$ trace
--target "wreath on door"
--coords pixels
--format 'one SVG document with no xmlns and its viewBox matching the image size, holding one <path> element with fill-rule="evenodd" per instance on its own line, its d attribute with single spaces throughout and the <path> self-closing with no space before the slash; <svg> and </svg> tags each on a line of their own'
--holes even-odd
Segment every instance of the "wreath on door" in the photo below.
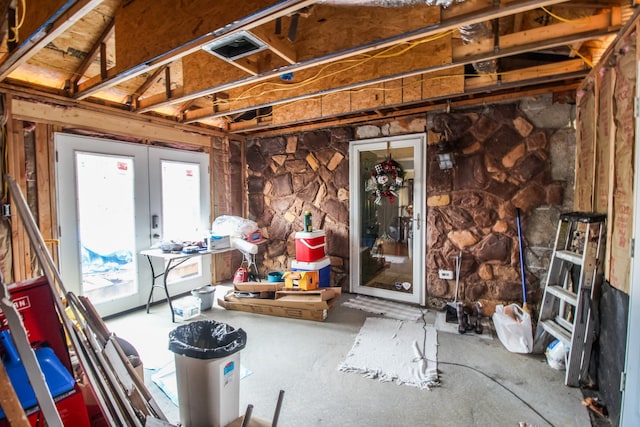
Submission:
<svg viewBox="0 0 640 427">
<path fill-rule="evenodd" d="M 401 165 L 390 157 L 375 165 L 371 172 L 371 176 L 367 182 L 365 190 L 369 193 L 370 198 L 374 199 L 376 204 L 381 205 L 383 198 L 388 198 L 389 202 L 393 204 L 398 195 L 398 191 L 403 185 L 405 173 Z"/>
</svg>

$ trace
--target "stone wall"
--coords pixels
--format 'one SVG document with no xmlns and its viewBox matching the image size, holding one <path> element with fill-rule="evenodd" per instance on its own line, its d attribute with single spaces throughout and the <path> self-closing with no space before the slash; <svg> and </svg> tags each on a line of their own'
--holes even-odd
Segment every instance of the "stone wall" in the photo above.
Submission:
<svg viewBox="0 0 640 427">
<path fill-rule="evenodd" d="M 466 300 L 522 301 L 516 209 L 520 208 L 525 251 L 526 275 L 530 301 L 537 301 L 546 272 L 560 212 L 572 209 L 575 133 L 573 126 L 574 105 L 565 103 L 555 103 L 550 95 L 524 99 L 518 103 L 500 104 L 447 113 L 430 113 L 372 123 L 362 126 L 333 129 L 249 141 L 247 152 L 250 212 L 269 239 L 269 247 L 264 253 L 262 270 L 284 270 L 295 255 L 294 232 L 302 230 L 302 212 L 312 210 L 314 227 L 327 231 L 328 251 L 332 261 L 333 284 L 348 289 L 348 232 L 349 220 L 348 141 L 393 135 L 428 132 L 427 163 L 427 196 L 426 287 L 429 298 L 452 299 L 456 282 L 438 279 L 438 269 L 453 269 L 453 257 L 462 251 L 459 297 Z M 437 159 L 439 138 L 445 132 L 455 153 L 456 166 L 450 170 L 440 170 Z"/>
<path fill-rule="evenodd" d="M 259 254 L 260 272 L 280 271 L 290 269 L 290 261 L 295 258 L 295 233 L 303 230 L 303 213 L 307 210 L 312 212 L 313 228 L 326 231 L 327 254 L 331 257 L 332 285 L 348 288 L 349 228 L 349 168 L 348 155 L 349 141 L 354 139 L 350 128 L 342 128 L 280 137 L 260 139 L 248 141 L 247 150 L 249 210 L 252 219 L 256 220 L 269 242 L 268 247 Z"/>
</svg>

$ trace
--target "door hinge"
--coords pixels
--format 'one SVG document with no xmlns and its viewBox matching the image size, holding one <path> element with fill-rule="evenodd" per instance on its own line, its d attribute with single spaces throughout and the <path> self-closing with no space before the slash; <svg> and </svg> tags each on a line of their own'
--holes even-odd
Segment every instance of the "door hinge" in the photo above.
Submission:
<svg viewBox="0 0 640 427">
<path fill-rule="evenodd" d="M 630 257 L 633 258 L 634 258 L 635 252 L 635 238 L 631 238 L 630 247 Z"/>
<path fill-rule="evenodd" d="M 626 383 L 626 372 L 624 371 L 622 371 L 620 375 L 620 392 L 624 392 L 625 391 Z"/>
<path fill-rule="evenodd" d="M 640 117 L 640 97 L 635 97 L 634 100 L 634 118 L 636 118 Z"/>
</svg>

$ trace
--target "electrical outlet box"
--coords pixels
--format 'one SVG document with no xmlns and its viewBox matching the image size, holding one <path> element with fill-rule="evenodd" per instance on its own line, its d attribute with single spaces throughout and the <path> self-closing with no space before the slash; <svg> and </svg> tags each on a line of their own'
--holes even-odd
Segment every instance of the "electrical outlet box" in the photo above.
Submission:
<svg viewBox="0 0 640 427">
<path fill-rule="evenodd" d="M 449 270 L 439 270 L 438 273 L 440 279 L 449 280 L 453 279 L 453 271 Z"/>
</svg>

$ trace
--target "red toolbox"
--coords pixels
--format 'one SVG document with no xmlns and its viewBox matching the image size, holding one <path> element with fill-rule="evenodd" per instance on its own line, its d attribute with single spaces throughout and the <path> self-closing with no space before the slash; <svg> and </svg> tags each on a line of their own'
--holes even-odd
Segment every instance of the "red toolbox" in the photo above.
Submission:
<svg viewBox="0 0 640 427">
<path fill-rule="evenodd" d="M 45 277 L 39 277 L 29 280 L 9 285 L 8 288 L 14 305 L 21 316 L 30 342 L 34 347 L 45 346 L 50 348 L 57 357 L 61 365 L 71 373 L 73 372 L 63 326 L 56 310 L 53 293 Z M 83 426 L 91 426 L 86 405 L 79 386 L 75 384 L 71 390 L 58 396 L 54 400 L 62 421 L 64 425 Z M 33 426 L 43 425 L 44 419 L 37 405 L 26 410 L 29 423 Z M 7 322 L 4 316 L 0 311 L 0 329 L 8 329 Z M 0 422 L 0 427 L 8 426 L 9 422 L 3 418 Z"/>
</svg>

